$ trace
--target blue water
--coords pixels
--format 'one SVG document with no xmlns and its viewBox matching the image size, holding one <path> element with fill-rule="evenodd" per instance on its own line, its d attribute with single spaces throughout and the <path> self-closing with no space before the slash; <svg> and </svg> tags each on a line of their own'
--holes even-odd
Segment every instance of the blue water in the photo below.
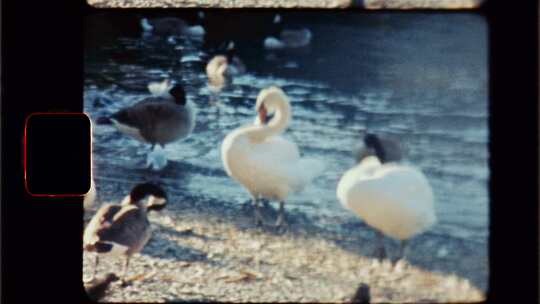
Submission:
<svg viewBox="0 0 540 304">
<path fill-rule="evenodd" d="M 335 24 L 321 22 L 305 23 L 313 33 L 313 45 L 303 50 L 275 53 L 249 47 L 254 41 L 237 41 L 238 52 L 248 67 L 248 74 L 235 78 L 232 85 L 225 88 L 217 105 L 210 105 L 204 70 L 209 50 L 203 48 L 203 42 L 182 37 L 171 38 L 123 36 L 95 47 L 87 55 L 85 65 L 85 110 L 93 119 L 132 104 L 148 95 L 146 84 L 167 75 L 184 84 L 190 98 L 198 108 L 197 124 L 192 137 L 169 145 L 165 149 L 169 159 L 189 165 L 180 180 L 169 172 L 161 178 L 171 190 L 188 198 L 197 197 L 241 203 L 248 198 L 243 189 L 224 173 L 220 156 L 220 144 L 226 134 L 237 127 L 253 121 L 255 99 L 260 89 L 277 84 L 290 96 L 294 119 L 284 135 L 299 145 L 302 154 L 324 160 L 328 170 L 303 192 L 290 196 L 286 208 L 299 210 L 315 217 L 324 225 L 350 222 L 356 217 L 343 209 L 336 199 L 335 190 L 340 176 L 355 163 L 353 154 L 366 130 L 399 138 L 407 151 L 406 162 L 418 167 L 426 174 L 434 190 L 438 222 L 432 232 L 486 244 L 488 233 L 488 156 L 487 35 L 485 21 L 480 17 L 468 14 L 386 14 L 372 15 L 344 14 L 345 23 Z M 98 186 L 113 180 L 129 180 L 135 169 L 140 173 L 146 158 L 147 146 L 120 134 L 109 126 L 93 125 L 94 172 Z"/>
</svg>

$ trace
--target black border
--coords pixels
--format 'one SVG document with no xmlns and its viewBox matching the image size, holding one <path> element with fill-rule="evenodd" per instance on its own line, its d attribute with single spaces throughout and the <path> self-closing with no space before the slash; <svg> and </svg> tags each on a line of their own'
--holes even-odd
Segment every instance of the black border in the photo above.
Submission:
<svg viewBox="0 0 540 304">
<path fill-rule="evenodd" d="M 87 6 L 84 0 L 18 1 L 2 1 L 2 135 L 2 210 L 1 214 L 2 242 L 2 303 L 36 302 L 81 303 L 84 293 L 81 282 L 81 262 L 82 205 L 79 198 L 38 198 L 27 195 L 24 189 L 22 166 L 22 136 L 25 117 L 31 112 L 56 110 L 80 112 L 82 108 L 83 60 L 83 16 L 97 11 L 102 12 L 120 11 L 155 12 L 164 9 L 97 9 Z M 539 248 L 538 221 L 538 112 L 538 3 L 531 1 L 516 2 L 488 0 L 480 9 L 470 10 L 486 16 L 489 24 L 490 64 L 490 163 L 491 221 L 489 302 L 512 303 L 529 303 L 538 301 Z M 435 12 L 432 10 L 414 10 L 413 12 Z M 247 13 L 254 9 L 240 9 Z"/>
</svg>

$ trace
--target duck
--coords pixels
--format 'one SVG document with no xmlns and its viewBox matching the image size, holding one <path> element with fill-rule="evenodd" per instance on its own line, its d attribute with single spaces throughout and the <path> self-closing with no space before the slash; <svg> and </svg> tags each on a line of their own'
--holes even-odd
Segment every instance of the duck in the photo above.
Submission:
<svg viewBox="0 0 540 304">
<path fill-rule="evenodd" d="M 124 285 L 126 282 L 126 277 L 130 258 L 133 254 L 141 251 L 151 237 L 151 227 L 148 218 L 148 213 L 152 211 L 160 211 L 166 206 L 167 196 L 163 188 L 153 183 L 141 183 L 134 186 L 128 195 L 122 200 L 120 204 L 105 204 L 100 207 L 91 220 L 85 229 L 83 237 L 83 250 L 96 253 L 94 265 L 94 270 L 90 282 L 94 279 L 96 273 L 100 255 L 121 256 L 125 257 L 121 279 Z M 148 197 L 144 205 L 143 200 Z"/>
<path fill-rule="evenodd" d="M 220 54 L 216 55 L 210 59 L 206 66 L 206 72 L 208 80 L 208 87 L 213 96 L 214 100 L 224 87 L 232 82 L 232 77 L 246 73 L 246 67 L 239 57 L 235 53 L 235 45 L 232 40 L 228 45 L 225 54 Z"/>
<path fill-rule="evenodd" d="M 279 201 L 279 213 L 274 227 L 281 229 L 285 223 L 284 212 L 285 200 L 290 193 L 302 191 L 316 177 L 321 174 L 325 167 L 324 163 L 316 159 L 301 157 L 299 149 L 295 143 L 280 136 L 291 122 L 291 108 L 288 97 L 280 87 L 271 86 L 261 90 L 257 98 L 255 108 L 258 116 L 257 123 L 249 123 L 234 130 L 227 134 L 222 143 L 221 150 L 221 156 L 224 168 L 227 174 L 249 192 L 255 211 L 256 226 L 262 227 L 263 221 L 259 208 L 259 203 L 262 198 Z M 269 118 L 273 113 L 273 118 Z"/>
<path fill-rule="evenodd" d="M 153 19 L 143 18 L 140 20 L 140 24 L 145 34 L 154 34 L 158 36 L 180 36 L 201 37 L 205 35 L 205 29 L 200 25 L 190 26 L 187 22 L 182 19 L 173 17 L 165 17 L 161 18 L 155 18 Z"/>
<path fill-rule="evenodd" d="M 360 154 L 354 167 L 345 172 L 338 183 L 336 193 L 339 201 L 343 207 L 351 211 L 363 220 L 376 231 L 378 240 L 378 247 L 375 254 L 381 260 L 387 257 L 384 245 L 384 235 L 400 241 L 400 250 L 397 260 L 404 258 L 404 252 L 409 239 L 427 230 L 436 223 L 437 219 L 434 208 L 434 197 L 432 189 L 427 178 L 419 169 L 399 161 L 402 157 L 399 153 L 391 150 L 400 145 L 394 144 L 389 144 L 390 140 L 381 140 L 380 136 L 368 132 L 363 139 L 364 148 Z"/>
<path fill-rule="evenodd" d="M 161 170 L 166 166 L 167 160 L 163 150 L 166 144 L 187 138 L 192 132 L 195 126 L 196 118 L 196 110 L 193 104 L 187 100 L 185 91 L 181 84 L 177 84 L 173 85 L 169 79 L 165 79 L 162 83 L 149 83 L 148 88 L 153 96 L 145 98 L 133 105 L 124 108 L 113 114 L 109 117 L 100 117 L 97 122 L 100 124 L 112 124 L 122 133 L 142 142 L 151 144 L 151 151 L 148 155 L 146 165 L 154 170 Z"/>
</svg>

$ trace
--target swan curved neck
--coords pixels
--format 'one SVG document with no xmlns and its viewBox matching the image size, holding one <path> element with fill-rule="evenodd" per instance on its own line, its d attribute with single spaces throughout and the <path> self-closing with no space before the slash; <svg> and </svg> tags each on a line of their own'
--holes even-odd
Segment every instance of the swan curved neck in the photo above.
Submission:
<svg viewBox="0 0 540 304">
<path fill-rule="evenodd" d="M 275 109 L 275 113 L 273 118 L 269 121 L 267 125 L 259 125 L 255 126 L 248 131 L 251 135 L 260 140 L 263 140 L 274 135 L 277 135 L 283 132 L 289 124 L 291 117 L 290 105 L 286 101 L 276 102 Z"/>
<path fill-rule="evenodd" d="M 274 117 L 270 120 L 266 127 L 266 128 L 272 130 L 273 134 L 278 134 L 284 131 L 288 125 L 291 119 L 290 106 L 288 103 L 283 101 L 278 103 L 276 109 Z"/>
</svg>

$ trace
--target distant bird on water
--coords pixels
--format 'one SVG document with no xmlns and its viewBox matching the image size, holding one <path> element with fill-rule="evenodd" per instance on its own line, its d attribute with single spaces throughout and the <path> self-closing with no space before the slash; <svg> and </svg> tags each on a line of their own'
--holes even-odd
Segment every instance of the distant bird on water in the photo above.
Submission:
<svg viewBox="0 0 540 304">
<path fill-rule="evenodd" d="M 148 212 L 162 210 L 166 205 L 167 196 L 164 190 L 160 187 L 151 183 L 143 183 L 135 186 L 127 196 L 122 200 L 121 204 L 105 204 L 100 208 L 86 227 L 83 237 L 83 249 L 87 251 L 96 253 L 93 273 L 91 279 L 95 277 L 99 260 L 99 255 L 110 255 L 115 256 L 120 255 L 125 257 L 125 262 L 123 267 L 122 280 L 125 283 L 130 257 L 135 253 L 140 252 L 151 237 L 151 228 L 147 216 Z M 145 205 L 143 203 L 143 198 L 148 198 Z"/>
<path fill-rule="evenodd" d="M 419 169 L 398 162 L 401 157 L 400 153 L 392 150 L 398 144 L 390 144 L 388 140 L 383 140 L 375 134 L 367 134 L 364 138 L 364 150 L 357 159 L 358 164 L 344 174 L 338 184 L 337 189 L 337 196 L 342 205 L 353 212 L 377 231 L 379 243 L 377 256 L 381 259 L 387 258 L 383 240 L 383 234 L 401 241 L 399 257 L 403 258 L 407 240 L 431 227 L 436 221 L 433 192 L 425 175 Z"/>
<path fill-rule="evenodd" d="M 350 303 L 354 303 L 369 304 L 371 301 L 370 289 L 369 285 L 365 284 L 366 283 L 361 283 L 357 289 L 356 292 L 352 298 Z"/>
<path fill-rule="evenodd" d="M 147 18 L 141 18 L 140 24 L 144 32 L 148 34 L 154 34 L 160 36 L 168 36 L 175 35 L 179 36 L 184 35 L 194 37 L 200 37 L 205 35 L 205 31 L 203 27 L 199 25 L 191 26 L 185 21 L 183 19 L 172 17 L 166 17 L 162 18 L 155 18 L 151 19 Z"/>
</svg>

